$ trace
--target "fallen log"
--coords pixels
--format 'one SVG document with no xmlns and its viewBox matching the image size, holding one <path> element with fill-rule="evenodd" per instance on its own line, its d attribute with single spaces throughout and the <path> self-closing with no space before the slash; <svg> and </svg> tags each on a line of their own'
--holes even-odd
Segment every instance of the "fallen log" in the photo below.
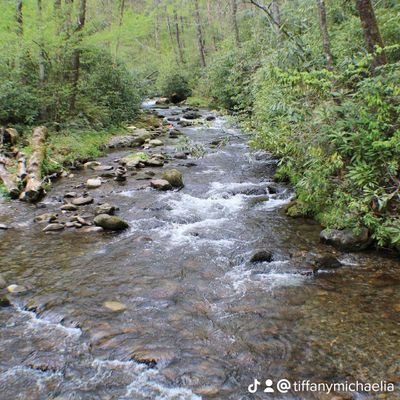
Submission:
<svg viewBox="0 0 400 400">
<path fill-rule="evenodd" d="M 26 165 L 26 159 L 24 154 L 22 153 L 18 153 L 17 158 L 17 167 L 18 165 L 17 172 L 17 176 L 19 180 L 23 183 L 24 183 L 27 176 Z"/>
<path fill-rule="evenodd" d="M 17 184 L 15 177 L 7 170 L 7 158 L 5 157 L 0 157 L 0 180 L 2 181 L 10 196 L 14 199 L 19 197 L 20 191 Z"/>
<path fill-rule="evenodd" d="M 36 202 L 43 196 L 45 191 L 43 186 L 41 170 L 46 151 L 45 143 L 48 131 L 46 127 L 42 126 L 34 129 L 31 141 L 32 150 L 33 150 L 28 162 L 26 173 L 27 173 L 26 180 L 26 186 L 24 191 L 20 197 L 21 200 L 29 202 Z"/>
</svg>

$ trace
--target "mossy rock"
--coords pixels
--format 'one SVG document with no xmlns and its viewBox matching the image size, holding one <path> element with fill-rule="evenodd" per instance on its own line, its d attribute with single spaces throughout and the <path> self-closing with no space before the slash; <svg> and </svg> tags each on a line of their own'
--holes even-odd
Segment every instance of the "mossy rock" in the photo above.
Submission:
<svg viewBox="0 0 400 400">
<path fill-rule="evenodd" d="M 133 153 L 126 156 L 121 159 L 120 162 L 122 165 L 133 164 L 143 162 L 149 160 L 149 158 L 150 158 L 148 154 L 143 152 L 136 152 L 138 153 Z"/>
<path fill-rule="evenodd" d="M 293 218 L 300 218 L 307 217 L 308 213 L 304 205 L 301 201 L 296 200 L 292 200 L 285 208 L 285 214 Z"/>
</svg>

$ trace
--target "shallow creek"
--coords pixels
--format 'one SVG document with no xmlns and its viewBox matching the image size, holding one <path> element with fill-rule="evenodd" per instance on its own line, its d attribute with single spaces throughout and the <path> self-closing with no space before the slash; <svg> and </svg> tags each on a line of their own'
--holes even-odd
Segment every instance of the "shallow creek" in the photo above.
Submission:
<svg viewBox="0 0 400 400">
<path fill-rule="evenodd" d="M 11 225 L 11 229 L 0 232 L 0 271 L 10 283 L 26 285 L 30 290 L 25 294 L 9 296 L 13 306 L 0 309 L 0 400 L 35 399 L 169 399 L 270 399 L 261 389 L 254 395 L 246 390 L 254 379 L 309 379 L 316 382 L 381 381 L 400 382 L 400 264 L 397 258 L 375 252 L 341 253 L 319 243 L 320 227 L 311 221 L 287 218 L 282 209 L 293 194 L 288 186 L 271 182 L 276 162 L 270 155 L 249 150 L 246 135 L 219 117 L 215 121 L 181 129 L 193 143 L 203 146 L 206 152 L 203 158 L 183 160 L 171 159 L 166 166 L 180 169 L 186 186 L 180 191 L 159 192 L 150 188 L 148 181 L 129 176 L 125 185 L 111 181 L 90 192 L 96 201 L 106 201 L 119 207 L 118 215 L 130 223 L 130 228 L 122 233 L 80 233 L 78 228 L 54 233 L 42 233 L 43 225 L 33 223 L 34 216 L 59 210 L 65 191 L 84 191 L 76 186 L 97 175 L 94 171 L 76 171 L 73 178 L 64 178 L 54 184 L 44 203 L 44 209 L 17 202 L 0 204 L 0 222 Z M 345 264 L 342 268 L 309 276 L 310 260 L 318 254 L 332 254 Z M 274 262 L 254 264 L 249 262 L 253 251 L 264 248 L 274 250 Z M 331 399 L 320 394 L 290 392 L 272 397 L 278 399 Z M 157 149 L 172 155 L 183 139 L 163 139 L 166 145 Z M 102 306 L 105 301 L 119 301 L 128 307 L 124 312 L 113 312 Z M 129 152 L 118 150 L 100 159 L 103 164 L 109 164 Z M 400 391 L 381 397 L 359 393 L 354 398 L 400 399 Z M 168 116 L 181 114 L 183 109 L 173 107 L 156 111 Z M 216 148 L 209 144 L 222 136 L 229 139 Z M 139 363 L 140 359 L 155 359 L 157 363 Z M 152 168 L 157 175 L 161 169 Z"/>
</svg>

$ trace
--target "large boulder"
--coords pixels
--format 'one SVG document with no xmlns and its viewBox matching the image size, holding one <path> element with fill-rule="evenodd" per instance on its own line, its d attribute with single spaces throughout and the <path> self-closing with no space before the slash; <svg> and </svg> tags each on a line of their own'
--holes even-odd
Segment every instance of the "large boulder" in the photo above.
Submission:
<svg viewBox="0 0 400 400">
<path fill-rule="evenodd" d="M 175 169 L 167 169 L 169 170 L 165 170 L 161 178 L 167 181 L 174 187 L 181 187 L 184 185 L 183 182 L 183 177 L 181 172 Z"/>
<path fill-rule="evenodd" d="M 98 214 L 94 219 L 94 221 L 95 225 L 99 226 L 107 230 L 120 231 L 128 228 L 129 226 L 127 222 L 116 216 L 112 216 L 107 214 Z"/>
<path fill-rule="evenodd" d="M 350 229 L 339 230 L 335 229 L 324 229 L 320 234 L 320 242 L 331 245 L 341 250 L 350 251 L 356 251 L 365 249 L 369 246 L 371 242 L 367 228 L 362 228 L 359 232 L 355 232 Z"/>
</svg>

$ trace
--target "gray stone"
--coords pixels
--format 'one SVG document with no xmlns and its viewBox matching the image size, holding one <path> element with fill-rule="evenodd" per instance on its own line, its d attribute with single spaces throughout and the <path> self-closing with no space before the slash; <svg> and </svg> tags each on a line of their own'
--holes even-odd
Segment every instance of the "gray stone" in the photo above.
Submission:
<svg viewBox="0 0 400 400">
<path fill-rule="evenodd" d="M 154 158 L 150 158 L 152 159 L 148 160 L 145 162 L 147 166 L 152 167 L 162 167 L 164 165 L 164 161 L 162 159 Z"/>
<path fill-rule="evenodd" d="M 162 179 L 155 179 L 150 182 L 151 187 L 152 187 L 155 189 L 163 191 L 170 190 L 172 189 L 172 187 L 170 183 L 166 180 Z"/>
<path fill-rule="evenodd" d="M 183 177 L 181 172 L 175 169 L 167 169 L 169 170 L 165 170 L 161 178 L 167 181 L 174 187 L 182 187 L 183 185 Z"/>
<path fill-rule="evenodd" d="M 103 203 L 105 204 L 98 205 L 95 210 L 95 214 L 98 215 L 103 214 L 114 215 L 116 209 L 117 208 L 107 203 Z"/>
<path fill-rule="evenodd" d="M 91 161 L 87 162 L 83 165 L 85 169 L 95 169 L 93 168 L 100 165 L 100 162 L 94 161 Z"/>
<path fill-rule="evenodd" d="M 89 189 L 94 189 L 98 188 L 102 185 L 102 181 L 100 179 L 96 178 L 97 179 L 88 179 L 86 183 L 86 187 Z"/>
<path fill-rule="evenodd" d="M 7 225 L 3 224 L 0 224 L 0 230 L 5 230 L 9 229 Z"/>
<path fill-rule="evenodd" d="M 93 198 L 89 196 L 87 197 L 79 197 L 72 200 L 72 204 L 77 206 L 81 206 L 86 205 L 93 203 Z"/>
<path fill-rule="evenodd" d="M 20 285 L 12 284 L 7 287 L 7 291 L 12 294 L 14 294 L 23 293 L 27 291 L 27 290 L 24 286 Z"/>
<path fill-rule="evenodd" d="M 270 262 L 273 260 L 273 255 L 271 251 L 269 250 L 259 250 L 253 254 L 250 260 L 251 263 Z"/>
<path fill-rule="evenodd" d="M 67 192 L 66 194 L 65 192 L 64 198 L 73 198 L 77 196 L 77 193 L 75 192 Z"/>
<path fill-rule="evenodd" d="M 315 273 L 322 269 L 326 270 L 327 269 L 336 269 L 342 267 L 343 265 L 337 258 L 331 255 L 324 255 L 326 256 L 321 256 L 317 257 L 313 271 Z"/>
<path fill-rule="evenodd" d="M 187 156 L 185 152 L 179 152 L 175 154 L 174 157 L 176 159 L 187 159 Z"/>
<path fill-rule="evenodd" d="M 149 141 L 149 144 L 152 146 L 162 146 L 164 144 L 163 141 L 162 141 L 158 139 L 153 139 Z"/>
<path fill-rule="evenodd" d="M 85 233 L 96 233 L 103 232 L 104 230 L 102 227 L 98 226 L 90 226 L 92 227 L 88 227 L 81 229 L 80 228 L 80 232 Z"/>
<path fill-rule="evenodd" d="M 356 233 L 349 229 L 340 230 L 334 229 L 324 229 L 320 234 L 320 239 L 322 243 L 328 244 L 333 246 L 341 250 L 350 251 L 356 251 L 365 249 L 369 246 L 371 242 L 367 228 L 362 228 L 360 232 Z"/>
<path fill-rule="evenodd" d="M 52 224 L 48 224 L 43 230 L 43 232 L 50 232 L 59 231 L 64 229 L 64 225 L 63 224 L 55 223 L 50 223 Z"/>
<path fill-rule="evenodd" d="M 8 298 L 4 296 L 0 296 L 0 307 L 9 307 L 11 304 Z"/>
<path fill-rule="evenodd" d="M 129 226 L 127 222 L 116 216 L 111 216 L 107 214 L 100 214 L 95 217 L 94 222 L 96 226 L 99 226 L 107 230 L 119 231 L 122 230 L 127 229 Z"/>
<path fill-rule="evenodd" d="M 4 279 L 3 275 L 0 274 L 0 289 L 2 289 L 6 287 L 7 286 L 5 278 Z"/>
<path fill-rule="evenodd" d="M 77 206 L 71 203 L 68 203 L 61 206 L 61 210 L 66 211 L 75 211 L 79 208 Z"/>
<path fill-rule="evenodd" d="M 35 223 L 48 223 L 52 222 L 56 220 L 58 216 L 58 214 L 50 213 L 46 213 L 35 217 L 34 220 Z"/>
<path fill-rule="evenodd" d="M 201 114 L 199 112 L 195 111 L 187 111 L 183 116 L 183 118 L 190 120 L 201 118 Z"/>
<path fill-rule="evenodd" d="M 95 166 L 94 169 L 96 171 L 108 171 L 113 170 L 113 166 L 109 165 L 98 165 L 100 166 Z"/>
</svg>

